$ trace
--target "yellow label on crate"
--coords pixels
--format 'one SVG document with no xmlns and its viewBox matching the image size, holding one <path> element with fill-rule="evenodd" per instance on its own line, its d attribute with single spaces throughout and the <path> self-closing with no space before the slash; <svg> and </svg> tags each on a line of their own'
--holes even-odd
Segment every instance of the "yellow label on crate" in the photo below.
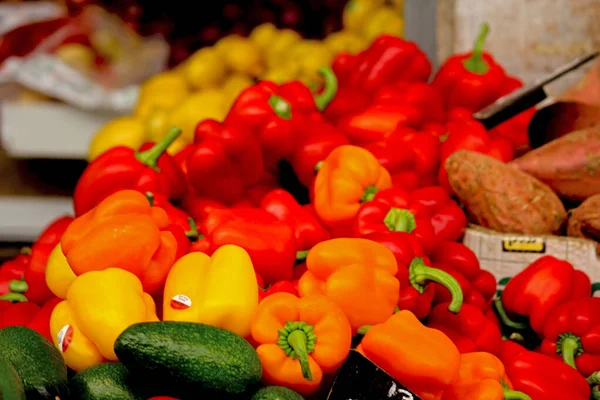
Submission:
<svg viewBox="0 0 600 400">
<path fill-rule="evenodd" d="M 504 252 L 539 253 L 545 253 L 546 249 L 546 245 L 544 240 L 539 238 L 504 238 L 502 241 L 502 249 Z"/>
</svg>

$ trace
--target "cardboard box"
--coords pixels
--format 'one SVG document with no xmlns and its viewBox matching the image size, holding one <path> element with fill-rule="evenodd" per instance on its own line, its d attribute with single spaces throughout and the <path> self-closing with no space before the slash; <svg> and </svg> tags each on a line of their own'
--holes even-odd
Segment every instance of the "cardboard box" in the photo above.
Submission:
<svg viewBox="0 0 600 400">
<path fill-rule="evenodd" d="M 550 255 L 567 261 L 588 274 L 593 282 L 600 282 L 600 260 L 598 256 L 596 242 L 585 239 L 555 236 L 529 235 L 500 233 L 471 224 L 466 230 L 463 240 L 464 244 L 474 251 L 480 261 L 481 267 L 493 273 L 499 280 L 506 277 L 512 277 L 521 271 L 528 265 L 543 255 Z"/>
</svg>

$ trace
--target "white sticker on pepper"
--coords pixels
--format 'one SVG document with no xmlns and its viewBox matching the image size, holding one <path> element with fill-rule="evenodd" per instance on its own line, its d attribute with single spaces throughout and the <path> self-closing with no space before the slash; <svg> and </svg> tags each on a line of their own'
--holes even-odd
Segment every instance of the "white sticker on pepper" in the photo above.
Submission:
<svg viewBox="0 0 600 400">
<path fill-rule="evenodd" d="M 171 300 L 170 304 L 171 308 L 178 310 L 181 310 L 189 308 L 192 304 L 192 302 L 190 298 L 185 295 L 181 294 L 179 294 L 174 296 Z"/>
<path fill-rule="evenodd" d="M 60 350 L 64 353 L 68 348 L 72 340 L 73 334 L 73 328 L 69 325 L 65 325 L 59 332 L 57 336 L 58 346 Z"/>
</svg>

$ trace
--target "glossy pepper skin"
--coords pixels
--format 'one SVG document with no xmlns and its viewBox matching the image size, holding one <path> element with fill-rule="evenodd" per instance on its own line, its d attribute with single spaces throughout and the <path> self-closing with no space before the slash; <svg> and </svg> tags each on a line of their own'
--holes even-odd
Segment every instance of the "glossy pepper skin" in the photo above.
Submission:
<svg viewBox="0 0 600 400">
<path fill-rule="evenodd" d="M 9 286 L 12 281 L 15 280 L 19 281 L 24 279 L 24 275 L 30 260 L 30 249 L 22 249 L 22 252 L 13 258 L 5 262 L 0 265 L 0 297 L 11 292 Z"/>
<path fill-rule="evenodd" d="M 501 96 L 506 75 L 502 67 L 488 54 L 484 52 L 484 45 L 489 29 L 488 24 L 482 24 L 472 52 L 464 54 L 458 54 L 448 59 L 441 67 L 435 76 L 432 84 L 440 89 L 444 96 L 445 103 L 449 108 L 458 107 L 466 108 L 473 113 L 492 103 Z"/>
<path fill-rule="evenodd" d="M 471 249 L 461 243 L 448 241 L 437 244 L 434 250 L 430 255 L 431 260 L 434 267 L 446 272 L 455 278 L 461 286 L 464 298 L 464 303 L 473 305 L 483 311 L 487 311 L 491 300 L 496 292 L 497 284 L 494 275 L 488 271 L 481 269 L 478 259 Z M 439 285 L 436 285 L 434 304 L 450 301 L 451 296 L 447 289 L 443 288 Z"/>
<path fill-rule="evenodd" d="M 261 208 L 267 212 L 275 216 L 277 219 L 290 225 L 294 231 L 296 242 L 296 246 L 299 251 L 308 250 L 317 244 L 331 238 L 330 234 L 314 216 L 300 205 L 287 191 L 280 189 L 275 189 L 267 194 L 262 201 Z"/>
<path fill-rule="evenodd" d="M 438 88 L 423 81 L 397 81 L 392 84 L 381 87 L 375 94 L 372 101 L 377 104 L 412 105 L 421 111 L 421 116 L 420 120 L 421 124 L 432 123 L 444 123 L 446 119 L 446 112 L 442 94 Z"/>
<path fill-rule="evenodd" d="M 271 285 L 267 288 L 263 288 L 259 282 L 259 287 L 258 296 L 261 303 L 265 298 L 278 293 L 289 293 L 295 296 L 298 296 L 298 292 L 296 287 L 297 283 L 286 281 L 280 281 Z"/>
<path fill-rule="evenodd" d="M 440 331 L 426 327 L 409 311 L 404 310 L 396 313 L 383 323 L 369 328 L 357 349 L 361 353 L 394 378 L 423 399 L 431 400 L 436 399 L 441 399 L 443 392 L 456 383 L 459 377 L 460 355 L 459 351 L 449 338 Z"/>
<path fill-rule="evenodd" d="M 431 328 L 437 329 L 445 333 L 454 343 L 462 354 L 476 352 L 484 352 L 496 355 L 500 352 L 502 337 L 500 330 L 492 321 L 488 319 L 480 309 L 470 304 L 463 304 L 459 313 L 456 314 L 448 311 L 448 303 L 440 303 L 434 307 L 429 314 L 427 325 Z"/>
<path fill-rule="evenodd" d="M 460 400 L 464 399 L 475 400 L 532 400 L 529 396 L 523 393 L 512 390 L 512 385 L 506 374 L 504 366 L 500 360 L 491 353 L 483 352 L 469 352 L 461 355 L 459 374 L 457 382 L 444 392 L 442 400 Z"/>
<path fill-rule="evenodd" d="M 369 240 L 358 238 L 347 239 L 341 238 L 321 242 L 311 249 L 306 260 L 307 270 L 298 281 L 298 291 L 301 297 L 316 295 L 323 295 L 338 305 L 348 317 L 354 333 L 363 325 L 377 324 L 384 321 L 392 315 L 398 302 L 399 282 L 395 276 L 398 269 L 394 254 L 383 245 Z"/>
<path fill-rule="evenodd" d="M 506 373 L 516 391 L 523 392 L 530 396 L 532 400 L 588 400 L 590 396 L 590 388 L 588 382 L 578 371 L 561 361 L 539 353 L 527 351 L 514 354 L 509 360 L 504 362 Z"/>
<path fill-rule="evenodd" d="M 314 204 L 316 212 L 323 223 L 328 227 L 345 231 L 350 229 L 354 218 L 362 203 L 371 199 L 377 191 L 391 188 L 391 178 L 387 170 L 383 168 L 374 156 L 366 150 L 356 146 L 346 145 L 334 149 L 323 162 L 318 172 L 314 186 Z"/>
<path fill-rule="evenodd" d="M 543 332 L 544 324 L 556 307 L 570 300 L 589 297 L 591 292 L 591 283 L 589 278 L 583 271 L 577 270 L 569 263 L 549 255 L 541 257 L 515 276 L 506 284 L 501 297 L 503 307 L 506 312 L 528 317 L 531 328 L 538 334 Z"/>
<path fill-rule="evenodd" d="M 62 250 L 74 274 L 78 276 L 90 271 L 96 271 L 111 268 L 121 268 L 130 272 L 140 278 L 146 292 L 153 293 L 161 287 L 174 261 L 177 250 L 177 243 L 171 232 L 164 230 L 169 224 L 167 214 L 161 208 L 151 207 L 145 195 L 133 190 L 124 190 L 110 195 L 90 211 L 74 220 L 66 230 L 61 240 Z"/>
<path fill-rule="evenodd" d="M 130 325 L 141 322 L 158 321 L 154 301 L 151 296 L 143 291 L 141 282 L 136 276 L 125 270 L 116 268 L 109 268 L 104 270 L 88 272 L 76 278 L 68 289 L 67 298 L 56 306 L 50 319 L 50 326 L 53 342 L 61 352 L 67 365 L 77 372 L 106 360 L 113 361 L 117 360 L 113 347 L 117 337 Z"/>
<path fill-rule="evenodd" d="M 77 277 L 73 271 L 66 258 L 62 249 L 61 243 L 58 243 L 49 255 L 45 274 L 48 287 L 55 296 L 61 299 L 66 299 L 68 289 L 72 283 Z"/>
<path fill-rule="evenodd" d="M 263 172 L 263 157 L 260 145 L 251 129 L 247 126 L 224 124 L 211 119 L 201 121 L 196 127 L 194 137 L 194 144 L 187 158 L 187 171 L 189 183 L 196 194 L 210 198 L 220 202 L 231 204 L 239 200 L 247 189 L 259 181 Z"/>
<path fill-rule="evenodd" d="M 426 187 L 409 192 L 396 188 L 379 191 L 371 200 L 362 204 L 356 215 L 354 225 L 354 232 L 358 237 L 376 231 L 406 232 L 418 237 L 423 245 L 426 254 L 431 253 L 439 242 L 450 240 L 457 240 L 462 234 L 467 222 L 464 214 L 458 206 L 441 187 Z"/>
<path fill-rule="evenodd" d="M 38 304 L 42 305 L 54 296 L 48 287 L 45 274 L 50 253 L 60 241 L 65 231 L 74 219 L 72 216 L 65 216 L 55 220 L 41 233 L 39 237 L 34 243 L 31 250 L 31 254 L 28 267 L 25 272 L 24 278 L 28 285 L 27 296 L 29 300 Z"/>
<path fill-rule="evenodd" d="M 246 250 L 249 254 L 256 272 L 262 276 L 267 284 L 273 283 L 282 280 L 292 280 L 292 270 L 296 257 L 297 248 L 292 228 L 286 223 L 279 221 L 276 217 L 261 209 L 255 208 L 238 208 L 232 209 L 213 210 L 207 217 L 202 225 L 202 231 L 206 236 L 209 247 L 207 251 L 209 255 L 223 245 L 230 244 L 239 246 Z"/>
<path fill-rule="evenodd" d="M 561 359 L 569 365 L 575 368 L 585 377 L 592 375 L 595 371 L 600 371 L 600 302 L 598 298 L 588 297 L 590 298 L 582 298 L 564 303 L 554 308 L 545 323 L 542 331 L 543 339 L 539 351 L 550 356 Z"/>
<path fill-rule="evenodd" d="M 320 296 L 311 296 L 299 298 L 289 293 L 278 293 L 270 296 L 261 302 L 251 327 L 252 339 L 258 344 L 257 353 L 263 366 L 263 382 L 268 385 L 281 385 L 292 389 L 304 396 L 314 393 L 321 385 L 323 374 L 333 373 L 340 367 L 349 354 L 351 342 L 351 329 L 348 320 L 340 308 L 328 299 Z"/>
<path fill-rule="evenodd" d="M 41 334 L 50 341 L 52 341 L 49 325 L 50 317 L 55 307 L 61 300 L 53 297 L 40 307 L 34 303 L 25 301 L 13 303 L 9 301 L 0 299 L 0 329 L 10 326 L 25 326 L 36 331 Z"/>
<path fill-rule="evenodd" d="M 185 177 L 179 166 L 171 156 L 165 153 L 170 144 L 181 134 L 181 130 L 173 127 L 162 140 L 150 148 L 138 151 L 125 147 L 116 147 L 104 153 L 88 165 L 77 183 L 73 196 L 74 202 L 75 215 L 80 216 L 92 209 L 109 195 L 121 190 L 132 189 L 145 193 L 149 191 L 155 193 L 162 193 L 170 199 L 180 199 L 185 195 L 187 188 Z"/>
<path fill-rule="evenodd" d="M 215 251 L 211 257 L 203 253 L 195 252 L 188 254 L 175 263 L 166 279 L 163 304 L 163 321 L 181 321 L 201 323 L 219 327 L 231 331 L 243 337 L 249 336 L 251 320 L 258 306 L 257 280 L 251 260 L 247 252 L 240 247 L 233 245 L 224 245 Z"/>
</svg>

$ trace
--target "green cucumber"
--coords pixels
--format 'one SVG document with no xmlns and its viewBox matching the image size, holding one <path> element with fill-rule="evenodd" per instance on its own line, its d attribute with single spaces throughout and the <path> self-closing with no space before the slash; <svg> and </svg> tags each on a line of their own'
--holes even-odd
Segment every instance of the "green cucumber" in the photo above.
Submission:
<svg viewBox="0 0 600 400">
<path fill-rule="evenodd" d="M 44 399 L 54 399 L 64 394 L 67 387 L 67 369 L 62 356 L 58 349 L 43 336 L 34 330 L 19 326 L 10 326 L 0 330 L 0 360 L 11 364 L 21 378 L 27 400 Z"/>
<path fill-rule="evenodd" d="M 288 388 L 280 386 L 269 386 L 260 389 L 252 396 L 251 400 L 304 400 L 304 398 L 300 395 L 294 391 Z"/>
<path fill-rule="evenodd" d="M 262 374 L 262 366 L 257 354 L 251 345 L 241 337 L 231 332 L 215 327 L 198 323 L 165 321 L 134 324 L 125 330 L 115 341 L 115 352 L 120 361 L 135 375 L 143 377 L 145 382 L 160 384 L 160 394 L 178 398 L 215 398 L 219 399 L 236 398 L 253 389 L 259 384 Z"/>
<path fill-rule="evenodd" d="M 121 363 L 115 362 L 97 364 L 76 374 L 70 382 L 70 400 L 143 400 L 146 398 L 139 395 L 134 392 L 129 371 Z"/>
<path fill-rule="evenodd" d="M 12 365 L 6 361 L 0 361 L 0 400 L 25 400 L 26 398 L 23 384 L 21 378 Z"/>
</svg>

